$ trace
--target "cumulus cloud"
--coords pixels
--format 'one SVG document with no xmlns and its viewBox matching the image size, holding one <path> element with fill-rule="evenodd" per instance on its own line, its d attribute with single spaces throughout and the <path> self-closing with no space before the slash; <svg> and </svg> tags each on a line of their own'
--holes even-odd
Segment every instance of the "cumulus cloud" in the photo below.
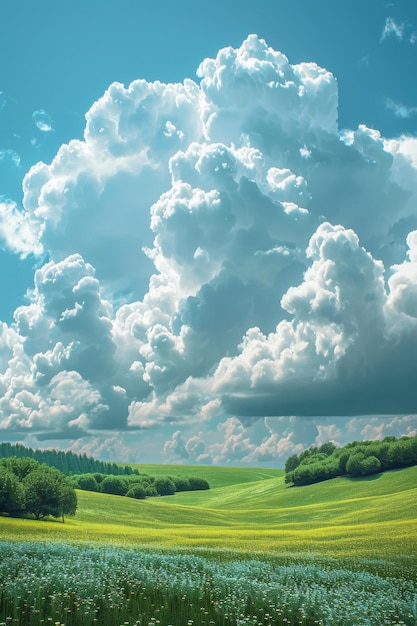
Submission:
<svg viewBox="0 0 417 626">
<path fill-rule="evenodd" d="M 30 170 L 23 181 L 23 218 L 30 227 L 38 246 L 34 252 L 39 254 L 39 247 L 53 259 L 59 261 L 76 251 L 95 267 L 98 276 L 113 297 L 123 300 L 143 297 L 154 268 L 142 248 L 152 244 L 152 235 L 149 225 L 149 207 L 170 184 L 168 165 L 169 158 L 183 146 L 200 137 L 202 133 L 197 104 L 199 93 L 197 85 L 189 79 L 180 84 L 147 83 L 143 80 L 136 80 L 127 88 L 115 82 L 86 114 L 86 125 L 83 141 L 75 140 L 62 146 L 50 164 L 39 163 Z M 15 236 L 14 248 L 25 250 L 25 243 Z"/>
<path fill-rule="evenodd" d="M 274 332 L 266 336 L 257 329 L 250 329 L 243 340 L 239 357 L 222 359 L 215 374 L 217 390 L 226 394 L 223 402 L 227 410 L 237 413 L 318 415 L 346 415 L 412 411 L 415 400 L 413 385 L 416 373 L 411 356 L 416 347 L 417 329 L 413 297 L 414 259 L 415 233 L 408 237 L 410 261 L 392 268 L 388 294 L 385 287 L 383 263 L 375 260 L 359 243 L 357 235 L 341 226 L 335 227 L 327 223 L 320 226 L 311 239 L 306 253 L 314 261 L 306 272 L 302 284 L 290 288 L 281 301 L 283 308 L 292 315 L 292 321 L 281 321 Z"/>
<path fill-rule="evenodd" d="M 236 49 L 226 47 L 198 67 L 198 80 L 174 84 L 136 80 L 126 87 L 115 82 L 87 113 L 84 138 L 62 146 L 50 164 L 38 163 L 24 176 L 22 208 L 11 202 L 0 204 L 0 235 L 6 247 L 23 256 L 34 254 L 39 260 L 29 304 L 16 310 L 13 324 L 0 333 L 0 427 L 11 432 L 36 433 L 45 438 L 79 438 L 92 437 L 98 451 L 115 444 L 112 430 L 155 434 L 157 428 L 167 429 L 166 457 L 196 462 L 272 462 L 324 438 L 343 439 L 334 416 L 392 414 L 411 432 L 401 415 L 413 415 L 415 368 L 413 355 L 417 346 L 416 245 L 417 155 L 415 138 L 386 139 L 376 130 L 365 127 L 338 130 L 338 83 L 331 73 L 313 63 L 292 63 L 253 34 Z"/>
</svg>

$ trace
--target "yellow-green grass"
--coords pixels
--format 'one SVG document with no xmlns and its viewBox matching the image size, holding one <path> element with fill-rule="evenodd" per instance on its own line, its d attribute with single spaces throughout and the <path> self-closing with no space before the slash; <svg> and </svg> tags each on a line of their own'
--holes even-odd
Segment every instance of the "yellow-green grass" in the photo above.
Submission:
<svg viewBox="0 0 417 626">
<path fill-rule="evenodd" d="M 210 491 L 184 492 L 170 496 L 139 501 L 124 497 L 78 491 L 79 508 L 75 517 L 62 522 L 49 519 L 41 521 L 0 517 L 0 539 L 106 542 L 131 546 L 191 550 L 208 548 L 279 555 L 299 553 L 324 556 L 405 559 L 417 560 L 417 467 L 389 472 L 365 479 L 340 478 L 304 487 L 290 488 L 284 484 L 284 472 L 277 470 L 165 466 L 138 466 L 141 472 L 153 475 L 190 475 L 205 477 L 211 485 Z"/>
<path fill-rule="evenodd" d="M 206 479 L 213 488 L 260 481 L 265 479 L 283 477 L 285 470 L 254 468 L 220 467 L 214 466 L 168 465 L 137 464 L 132 466 L 132 468 L 138 469 L 141 475 L 146 474 L 157 477 L 161 476 L 184 477 L 189 477 L 193 476 Z"/>
</svg>

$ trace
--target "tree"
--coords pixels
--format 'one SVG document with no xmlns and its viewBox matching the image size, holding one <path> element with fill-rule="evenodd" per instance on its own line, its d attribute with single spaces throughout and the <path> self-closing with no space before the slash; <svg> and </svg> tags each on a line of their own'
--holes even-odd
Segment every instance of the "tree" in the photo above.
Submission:
<svg viewBox="0 0 417 626">
<path fill-rule="evenodd" d="M 40 465 L 35 469 L 25 476 L 22 482 L 25 500 L 25 512 L 33 514 L 38 520 L 46 516 L 61 517 L 64 521 L 64 514 L 71 515 L 75 513 L 77 503 L 75 491 L 69 482 L 62 473 L 55 469 L 44 465 Z"/>
<path fill-rule="evenodd" d="M 1 468 L 0 473 L 0 513 L 6 513 L 12 516 L 20 515 L 24 509 L 24 492 L 21 484 L 18 479 L 13 473 L 6 470 L 5 468 Z"/>
<path fill-rule="evenodd" d="M 1 459 L 0 463 L 17 477 L 19 481 L 22 481 L 30 472 L 39 467 L 40 463 L 33 458 L 25 457 L 12 457 L 5 459 Z"/>
<path fill-rule="evenodd" d="M 337 449 L 335 444 L 331 442 L 327 442 L 323 444 L 322 444 L 319 449 L 319 453 L 323 453 L 327 456 L 331 456 L 336 449 Z"/>
<path fill-rule="evenodd" d="M 76 512 L 77 506 L 77 496 L 75 490 L 68 481 L 63 481 L 61 485 L 60 492 L 61 516 L 63 523 L 65 520 L 65 515 L 70 516 L 74 516 Z"/>
<path fill-rule="evenodd" d="M 291 472 L 298 467 L 298 466 L 300 462 L 299 458 L 297 454 L 293 454 L 286 460 L 285 467 L 285 472 L 287 473 Z"/>
</svg>

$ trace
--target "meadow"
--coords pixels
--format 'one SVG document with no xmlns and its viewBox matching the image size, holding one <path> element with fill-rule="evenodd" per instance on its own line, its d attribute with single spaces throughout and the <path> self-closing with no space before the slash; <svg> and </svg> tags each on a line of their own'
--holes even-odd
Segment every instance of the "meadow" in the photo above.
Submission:
<svg viewBox="0 0 417 626">
<path fill-rule="evenodd" d="M 347 626 L 397 624 L 417 625 L 417 466 L 361 479 L 340 478 L 308 486 L 291 488 L 284 484 L 284 471 L 276 470 L 138 465 L 139 472 L 154 475 L 199 475 L 209 481 L 212 489 L 202 492 L 183 492 L 170 496 L 140 500 L 98 493 L 78 491 L 79 508 L 75 517 L 65 521 L 0 518 L 0 619 L 6 624 L 107 625 L 111 626 L 159 624 L 163 626 L 317 624 Z"/>
</svg>

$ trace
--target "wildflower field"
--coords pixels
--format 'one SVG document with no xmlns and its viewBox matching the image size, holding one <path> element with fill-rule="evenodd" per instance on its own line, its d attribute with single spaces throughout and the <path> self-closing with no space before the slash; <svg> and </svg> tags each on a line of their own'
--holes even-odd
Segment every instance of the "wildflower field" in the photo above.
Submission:
<svg viewBox="0 0 417 626">
<path fill-rule="evenodd" d="M 144 501 L 79 491 L 79 512 L 67 521 L 0 518 L 0 624 L 71 626 L 148 626 L 155 623 L 164 626 L 226 626 L 261 625 L 384 626 L 390 624 L 417 625 L 417 468 L 389 472 L 376 479 L 353 481 L 338 479 L 301 488 L 286 488 L 282 471 L 199 469 L 213 487 L 205 493 L 184 493 Z"/>
</svg>

